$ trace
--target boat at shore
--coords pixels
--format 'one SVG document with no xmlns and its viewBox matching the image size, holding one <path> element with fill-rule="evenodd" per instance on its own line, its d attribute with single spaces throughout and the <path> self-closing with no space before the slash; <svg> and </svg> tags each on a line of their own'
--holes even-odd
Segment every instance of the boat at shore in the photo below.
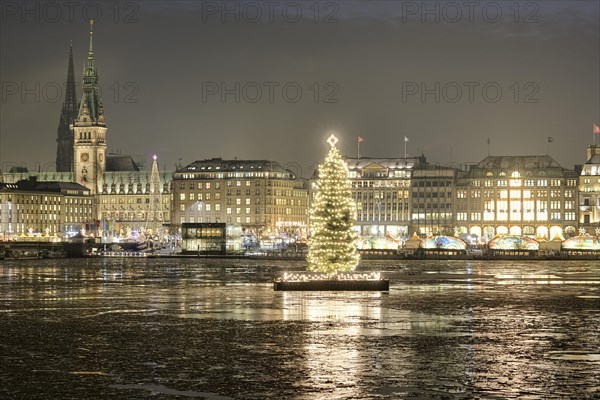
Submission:
<svg viewBox="0 0 600 400">
<path fill-rule="evenodd" d="M 124 250 L 109 250 L 105 251 L 103 250 L 89 256 L 93 257 L 97 257 L 118 258 L 155 258 L 159 256 L 159 255 L 153 252 L 138 251 Z"/>
</svg>

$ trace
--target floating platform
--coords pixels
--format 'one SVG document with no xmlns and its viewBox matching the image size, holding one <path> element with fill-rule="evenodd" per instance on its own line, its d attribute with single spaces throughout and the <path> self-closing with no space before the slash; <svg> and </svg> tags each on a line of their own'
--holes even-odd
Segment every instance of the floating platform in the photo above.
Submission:
<svg viewBox="0 0 600 400">
<path fill-rule="evenodd" d="M 289 276 L 285 275 L 284 278 L 279 278 L 274 280 L 274 291 L 376 291 L 385 292 L 389 291 L 389 279 L 382 278 L 377 274 L 343 274 L 339 275 L 309 274 L 296 274 Z"/>
</svg>

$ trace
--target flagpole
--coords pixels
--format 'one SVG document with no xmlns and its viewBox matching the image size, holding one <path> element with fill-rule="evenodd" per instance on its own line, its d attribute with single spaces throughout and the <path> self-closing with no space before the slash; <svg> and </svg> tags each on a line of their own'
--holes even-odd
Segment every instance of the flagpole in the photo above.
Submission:
<svg viewBox="0 0 600 400">
<path fill-rule="evenodd" d="M 357 158 L 360 158 L 360 140 L 357 139 Z"/>
<path fill-rule="evenodd" d="M 405 135 L 404 142 L 404 158 L 407 158 L 407 142 L 408 140 L 406 136 Z"/>
</svg>

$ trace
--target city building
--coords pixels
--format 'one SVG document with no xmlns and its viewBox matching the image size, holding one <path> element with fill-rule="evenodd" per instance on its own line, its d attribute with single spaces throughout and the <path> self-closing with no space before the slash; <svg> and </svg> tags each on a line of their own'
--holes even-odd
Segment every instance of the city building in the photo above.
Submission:
<svg viewBox="0 0 600 400">
<path fill-rule="evenodd" d="M 343 157 L 349 169 L 349 176 L 352 187 L 352 195 L 357 207 L 356 223 L 355 229 L 359 237 L 359 248 L 363 249 L 380 248 L 398 248 L 401 244 L 401 239 L 409 235 L 411 214 L 410 208 L 411 180 L 413 171 L 420 163 L 425 162 L 423 158 L 416 157 L 398 158 L 371 158 L 363 157 L 357 158 Z M 314 171 L 312 188 L 318 175 L 318 170 Z"/>
<path fill-rule="evenodd" d="M 101 237 L 145 239 L 146 234 L 154 237 L 159 236 L 164 241 L 167 234 L 171 216 L 171 172 L 159 172 L 157 156 L 153 157 L 151 171 L 140 171 L 131 157 L 109 156 L 107 160 L 107 170 L 104 174 L 102 190 L 97 194 L 98 208 L 98 217 L 100 221 Z"/>
<path fill-rule="evenodd" d="M 587 150 L 587 161 L 582 167 L 579 179 L 579 227 L 587 233 L 596 236 L 600 235 L 600 146 L 596 145 L 588 145 Z"/>
<path fill-rule="evenodd" d="M 79 184 L 67 182 L 38 181 L 36 177 L 30 177 L 26 180 L 22 180 L 15 183 L 0 183 L 0 235 L 5 239 L 14 239 L 18 236 L 41 237 L 66 237 L 75 235 L 87 230 L 93 232 L 97 226 L 95 200 L 89 189 Z"/>
<path fill-rule="evenodd" d="M 565 169 L 549 156 L 488 156 L 478 163 L 459 173 L 455 185 L 454 212 L 456 231 L 459 235 L 471 234 L 475 237 L 489 240 L 497 235 L 525 235 L 548 239 L 576 234 L 578 226 L 577 215 L 578 177 L 574 170 Z"/>
<path fill-rule="evenodd" d="M 181 249 L 183 254 L 214 255 L 225 255 L 227 250 L 226 231 L 226 223 L 200 223 L 183 223 L 181 229 L 181 238 L 182 242 Z"/>
<path fill-rule="evenodd" d="M 352 186 L 352 195 L 357 207 L 356 224 L 355 229 L 359 237 L 359 248 L 366 249 L 399 248 L 403 241 L 414 232 L 424 236 L 434 234 L 452 234 L 454 225 L 453 204 L 453 189 L 457 172 L 456 168 L 439 166 L 428 164 L 424 156 L 401 158 L 344 158 L 349 168 L 349 175 Z M 316 179 L 318 170 L 312 179 Z"/>
<path fill-rule="evenodd" d="M 228 250 L 238 250 L 268 243 L 273 247 L 293 243 L 306 237 L 308 220 L 308 190 L 306 182 L 289 170 L 285 169 L 276 162 L 263 160 L 224 160 L 219 157 L 205 160 L 196 161 L 182 168 L 178 168 L 173 177 L 172 222 L 180 226 L 184 223 L 223 223 L 227 224 Z"/>
<path fill-rule="evenodd" d="M 170 220 L 171 182 L 173 173 L 166 171 L 159 171 L 157 160 L 155 155 L 150 171 L 142 170 L 133 157 L 107 153 L 107 129 L 93 48 L 93 32 L 90 28 L 89 46 L 86 64 L 83 74 L 83 89 L 81 100 L 77 103 L 73 67 L 73 52 L 70 46 L 65 100 L 62 106 L 57 138 L 56 168 L 39 165 L 36 171 L 30 171 L 24 166 L 13 165 L 10 171 L 0 175 L 4 182 L 11 183 L 34 178 L 39 182 L 49 182 L 76 183 L 88 188 L 95 201 L 93 220 L 97 221 L 96 225 L 97 233 L 87 229 L 88 233 L 112 240 L 129 239 L 145 239 L 144 232 L 154 236 L 167 230 Z M 60 237 L 64 232 L 60 229 L 57 233 Z"/>
<path fill-rule="evenodd" d="M 454 190 L 456 178 L 459 171 L 457 168 L 434 165 L 422 162 L 413 170 L 411 184 L 411 208 L 410 231 L 422 236 L 431 235 L 454 235 Z"/>
<path fill-rule="evenodd" d="M 63 238 L 78 230 L 110 240 L 132 239 L 142 240 L 180 233 L 182 224 L 226 223 L 227 250 L 235 250 L 267 245 L 274 249 L 307 238 L 308 231 L 309 186 L 307 181 L 273 161 L 206 159 L 178 168 L 176 172 L 160 171 L 155 155 L 149 171 L 132 157 L 108 153 L 107 128 L 93 47 L 93 26 L 92 22 L 80 101 L 76 97 L 72 45 L 69 50 L 66 90 L 57 132 L 56 167 L 39 165 L 31 172 L 23 165 L 11 165 L 8 172 L 1 172 L 0 234 L 49 233 Z M 397 248 L 413 233 L 423 236 L 453 234 L 488 240 L 498 235 L 524 235 L 541 238 L 569 237 L 581 232 L 600 234 L 600 145 L 588 145 L 586 163 L 574 170 L 563 168 L 549 156 L 488 156 L 478 163 L 464 168 L 428 164 L 425 157 L 383 158 L 344 158 L 349 168 L 353 199 L 357 206 L 356 229 L 361 249 Z M 48 217 L 38 214 L 42 211 L 57 211 Z"/>
</svg>

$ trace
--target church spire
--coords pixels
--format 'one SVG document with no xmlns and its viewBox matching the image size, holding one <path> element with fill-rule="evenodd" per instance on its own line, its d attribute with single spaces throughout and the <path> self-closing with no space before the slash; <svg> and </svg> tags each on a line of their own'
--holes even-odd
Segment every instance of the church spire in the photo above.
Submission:
<svg viewBox="0 0 600 400">
<path fill-rule="evenodd" d="M 63 109 L 73 110 L 73 111 L 77 109 L 76 104 L 76 96 L 75 83 L 74 72 L 73 51 L 72 40 L 70 44 L 69 61 L 66 88 L 65 103 L 64 101 Z"/>
<path fill-rule="evenodd" d="M 73 148 L 73 136 L 71 128 L 75 121 L 78 112 L 73 61 L 73 48 L 71 41 L 69 52 L 69 57 L 65 96 L 62 108 L 57 134 L 56 172 L 70 172 L 72 168 Z"/>
</svg>

